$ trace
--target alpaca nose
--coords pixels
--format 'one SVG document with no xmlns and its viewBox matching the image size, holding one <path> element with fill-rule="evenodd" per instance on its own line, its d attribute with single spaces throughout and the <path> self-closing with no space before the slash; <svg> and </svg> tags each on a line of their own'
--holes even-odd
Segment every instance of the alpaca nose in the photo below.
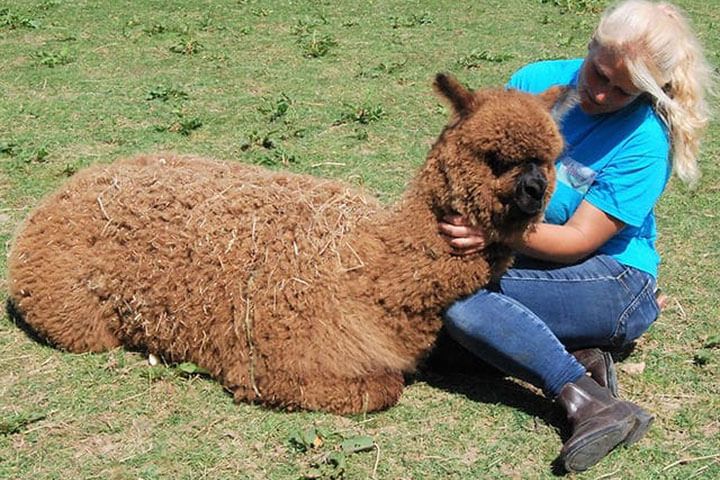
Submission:
<svg viewBox="0 0 720 480">
<path fill-rule="evenodd" d="M 544 196 L 547 188 L 547 180 L 545 176 L 541 171 L 534 163 L 528 164 L 520 175 L 516 184 L 515 197 L 516 202 L 521 211 L 532 216 L 542 210 Z"/>
</svg>

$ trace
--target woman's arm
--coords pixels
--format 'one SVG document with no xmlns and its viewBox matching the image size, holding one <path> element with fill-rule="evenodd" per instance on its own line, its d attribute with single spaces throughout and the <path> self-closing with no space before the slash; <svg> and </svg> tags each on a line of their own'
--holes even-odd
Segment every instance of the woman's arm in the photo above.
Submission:
<svg viewBox="0 0 720 480">
<path fill-rule="evenodd" d="M 573 215 L 564 225 L 540 224 L 520 242 L 512 245 L 512 249 L 531 257 L 561 263 L 573 263 L 593 253 L 626 225 L 584 200 L 583 200 Z M 451 216 L 444 219 L 439 226 L 441 232 L 457 255 L 469 255 L 485 248 L 485 239 L 482 230 L 467 226 L 463 218 L 459 216 Z"/>
</svg>

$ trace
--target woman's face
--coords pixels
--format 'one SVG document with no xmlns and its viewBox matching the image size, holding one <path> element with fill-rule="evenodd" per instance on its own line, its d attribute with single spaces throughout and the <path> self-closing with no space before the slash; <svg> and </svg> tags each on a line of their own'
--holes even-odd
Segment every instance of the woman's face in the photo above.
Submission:
<svg viewBox="0 0 720 480">
<path fill-rule="evenodd" d="M 623 108 L 635 100 L 642 92 L 634 86 L 622 56 L 610 49 L 591 43 L 588 53 L 582 66 L 577 85 L 581 108 L 586 114 L 591 115 L 614 112 Z"/>
</svg>

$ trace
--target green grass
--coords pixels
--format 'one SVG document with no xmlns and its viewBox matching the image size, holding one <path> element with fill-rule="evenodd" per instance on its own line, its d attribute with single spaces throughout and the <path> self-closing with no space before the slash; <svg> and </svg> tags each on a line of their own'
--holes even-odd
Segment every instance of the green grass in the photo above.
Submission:
<svg viewBox="0 0 720 480">
<path fill-rule="evenodd" d="M 472 87 L 501 85 L 515 69 L 532 60 L 581 56 L 604 1 L 488 0 L 480 2 L 406 1 L 369 2 L 213 0 L 141 1 L 17 0 L 0 2 L 0 289 L 5 296 L 6 253 L 12 233 L 35 203 L 81 167 L 143 152 L 172 150 L 338 178 L 365 187 L 387 202 L 398 196 L 447 119 L 447 112 L 430 89 L 433 74 L 447 70 Z M 406 390 L 399 404 L 385 412 L 364 416 L 344 417 L 315 413 L 283 413 L 249 405 L 236 405 L 216 382 L 162 366 L 150 368 L 140 355 L 121 351 L 92 355 L 69 355 L 31 341 L 4 316 L 0 322 L 0 478 L 165 479 L 265 478 L 294 479 L 315 475 L 386 479 L 473 478 L 554 478 L 551 463 L 560 450 L 564 422 L 556 407 L 524 384 L 487 376 L 419 376 Z M 673 180 L 657 211 L 660 225 L 661 285 L 671 298 L 669 307 L 624 364 L 645 363 L 642 374 L 621 373 L 622 395 L 643 405 L 657 416 L 655 427 L 639 445 L 615 453 L 580 478 L 720 478 L 720 351 L 716 343 L 720 321 L 720 223 L 718 218 L 720 127 L 712 123 L 702 158 L 703 180 L 694 193 Z M 720 1 L 684 0 L 713 62 L 720 65 Z M 342 450 L 343 442 L 372 440 L 368 448 Z M 313 428 L 322 441 L 297 442 Z"/>
</svg>

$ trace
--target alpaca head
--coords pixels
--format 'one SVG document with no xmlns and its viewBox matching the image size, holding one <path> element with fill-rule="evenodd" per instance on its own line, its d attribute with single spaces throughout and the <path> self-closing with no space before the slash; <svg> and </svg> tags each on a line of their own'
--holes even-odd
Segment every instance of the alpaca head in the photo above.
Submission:
<svg viewBox="0 0 720 480">
<path fill-rule="evenodd" d="M 554 87 L 538 96 L 505 89 L 470 91 L 450 76 L 439 74 L 435 80 L 435 89 L 448 100 L 454 111 L 453 117 L 429 155 L 435 161 L 443 184 L 436 200 L 437 214 L 459 213 L 475 224 L 483 227 L 489 235 L 497 235 L 496 240 L 523 232 L 526 226 L 541 219 L 543 210 L 553 191 L 555 179 L 554 162 L 564 148 L 562 138 L 550 111 L 564 94 L 566 89 Z"/>
</svg>

